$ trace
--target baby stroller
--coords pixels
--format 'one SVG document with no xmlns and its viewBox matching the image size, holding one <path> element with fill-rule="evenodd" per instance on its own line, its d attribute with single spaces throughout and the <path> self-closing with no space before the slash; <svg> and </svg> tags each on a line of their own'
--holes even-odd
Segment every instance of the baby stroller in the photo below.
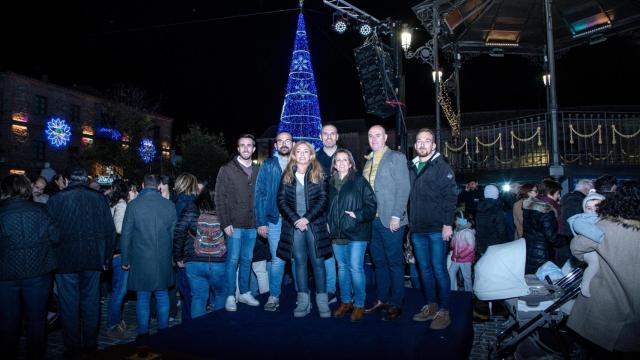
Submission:
<svg viewBox="0 0 640 360">
<path fill-rule="evenodd" d="M 540 281 L 533 275 L 525 275 L 526 247 L 524 238 L 503 244 L 490 246 L 475 266 L 475 275 L 474 292 L 478 299 L 486 301 L 497 300 L 503 300 L 510 314 L 509 318 L 498 333 L 496 344 L 489 357 L 498 358 L 507 358 L 513 356 L 520 345 L 536 348 L 550 354 L 555 353 L 539 339 L 538 331 L 543 328 L 555 327 L 569 314 L 575 297 L 579 294 L 583 268 L 576 268 L 560 279 L 554 282 L 547 277 L 546 281 Z"/>
</svg>

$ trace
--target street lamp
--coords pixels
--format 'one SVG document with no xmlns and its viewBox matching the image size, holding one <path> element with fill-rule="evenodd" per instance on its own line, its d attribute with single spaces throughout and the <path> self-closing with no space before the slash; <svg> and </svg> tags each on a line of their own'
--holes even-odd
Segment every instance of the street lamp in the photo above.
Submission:
<svg viewBox="0 0 640 360">
<path fill-rule="evenodd" d="M 548 73 L 546 73 L 542 75 L 542 79 L 544 86 L 549 87 L 551 83 L 551 75 Z"/>
<path fill-rule="evenodd" d="M 404 52 L 406 53 L 410 49 L 412 37 L 412 33 L 410 28 L 405 25 L 404 24 L 402 29 L 401 36 L 401 46 Z"/>
<path fill-rule="evenodd" d="M 442 70 L 438 69 L 437 71 L 435 70 L 432 71 L 432 78 L 435 83 L 436 81 L 436 72 L 438 76 L 438 82 L 440 82 L 442 81 L 442 77 L 443 73 Z"/>
</svg>

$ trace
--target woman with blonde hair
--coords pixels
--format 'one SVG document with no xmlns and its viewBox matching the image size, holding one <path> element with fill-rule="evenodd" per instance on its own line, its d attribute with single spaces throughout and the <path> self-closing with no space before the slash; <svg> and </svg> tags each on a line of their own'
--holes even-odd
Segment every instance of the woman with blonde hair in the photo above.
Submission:
<svg viewBox="0 0 640 360">
<path fill-rule="evenodd" d="M 328 199 L 321 165 L 316 159 L 314 148 L 309 142 L 301 141 L 295 144 L 291 152 L 291 156 L 283 174 L 277 197 L 278 206 L 283 218 L 281 238 L 278 245 L 277 256 L 284 260 L 295 259 L 294 264 L 298 291 L 297 298 L 297 306 L 294 310 L 294 317 L 303 317 L 311 312 L 311 304 L 308 286 L 307 259 L 311 259 L 316 287 L 316 301 L 321 318 L 327 318 L 332 315 L 328 305 L 324 260 L 332 254 L 327 227 L 326 208 Z"/>
</svg>

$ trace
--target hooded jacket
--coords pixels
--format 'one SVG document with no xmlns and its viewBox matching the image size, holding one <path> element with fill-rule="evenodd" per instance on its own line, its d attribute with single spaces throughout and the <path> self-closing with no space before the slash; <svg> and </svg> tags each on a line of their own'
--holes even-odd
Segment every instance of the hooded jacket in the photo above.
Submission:
<svg viewBox="0 0 640 360">
<path fill-rule="evenodd" d="M 532 274 L 544 263 L 553 259 L 552 252 L 554 247 L 560 247 L 564 245 L 563 237 L 558 234 L 558 225 L 555 213 L 551 205 L 537 199 L 530 198 L 523 201 L 523 228 L 527 251 L 525 273 Z"/>
</svg>

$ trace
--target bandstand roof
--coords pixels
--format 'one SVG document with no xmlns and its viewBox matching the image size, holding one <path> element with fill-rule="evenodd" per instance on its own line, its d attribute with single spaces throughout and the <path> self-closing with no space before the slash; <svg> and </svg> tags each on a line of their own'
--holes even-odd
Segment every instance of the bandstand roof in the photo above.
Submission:
<svg viewBox="0 0 640 360">
<path fill-rule="evenodd" d="M 412 9 L 425 28 L 429 28 L 432 21 L 431 7 L 438 6 L 441 19 L 440 48 L 451 53 L 456 45 L 460 54 L 490 54 L 498 56 L 506 54 L 518 54 L 526 56 L 540 56 L 545 53 L 546 35 L 544 0 L 428 0 L 415 5 Z M 595 43 L 603 41 L 610 36 L 627 32 L 640 28 L 640 2 L 628 0 L 554 0 L 552 4 L 554 44 L 556 53 L 562 53 L 575 46 L 587 43 Z"/>
</svg>

